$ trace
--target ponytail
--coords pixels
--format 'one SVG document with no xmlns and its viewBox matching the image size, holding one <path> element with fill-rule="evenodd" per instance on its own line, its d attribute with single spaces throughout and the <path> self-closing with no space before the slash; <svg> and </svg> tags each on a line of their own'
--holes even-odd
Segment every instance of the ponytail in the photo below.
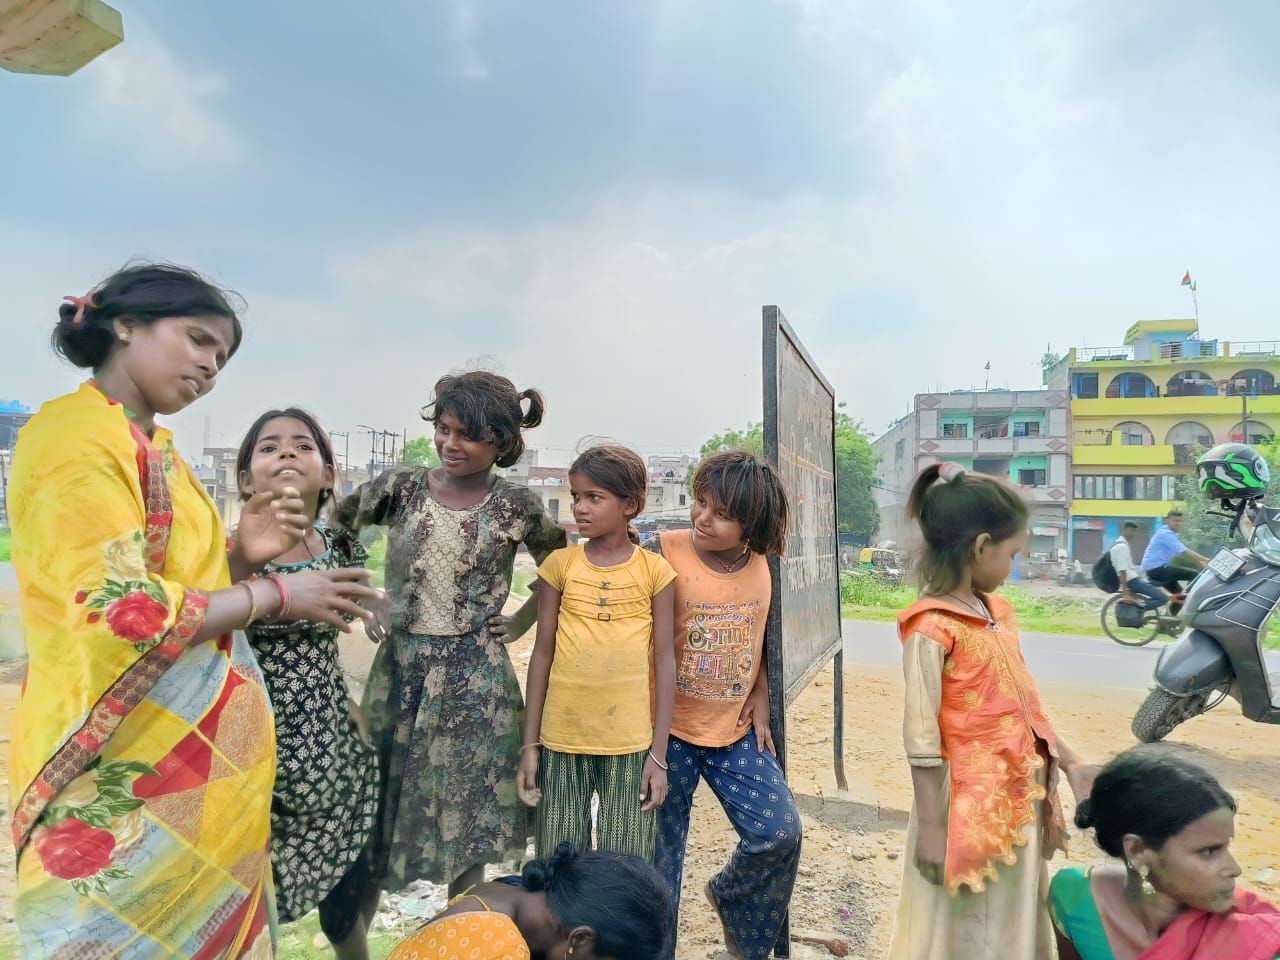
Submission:
<svg viewBox="0 0 1280 960">
<path fill-rule="evenodd" d="M 520 399 L 529 401 L 528 411 L 524 414 L 521 423 L 522 429 L 533 429 L 541 424 L 545 410 L 545 402 L 541 393 L 537 389 L 529 388 L 520 393 Z"/>
<path fill-rule="evenodd" d="M 963 466 L 953 463 L 937 463 L 926 467 L 918 476 L 908 497 L 907 516 L 919 525 L 924 540 L 918 564 L 924 584 L 931 593 L 948 594 L 960 583 L 972 559 L 972 548 L 978 537 L 985 533 L 998 543 L 1025 531 L 1029 515 L 1027 504 L 1011 485 L 996 477 L 968 472 Z"/>
</svg>

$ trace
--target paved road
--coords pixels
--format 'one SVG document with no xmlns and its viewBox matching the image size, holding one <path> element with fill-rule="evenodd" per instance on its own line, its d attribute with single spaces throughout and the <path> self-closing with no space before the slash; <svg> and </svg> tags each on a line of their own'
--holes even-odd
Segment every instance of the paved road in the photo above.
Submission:
<svg viewBox="0 0 1280 960">
<path fill-rule="evenodd" d="M 1024 633 L 1021 637 L 1023 650 L 1033 674 L 1040 683 L 1057 682 L 1089 686 L 1126 689 L 1148 689 L 1151 685 L 1152 673 L 1163 643 L 1159 640 L 1145 647 L 1127 649 L 1109 640 L 1075 635 L 1059 635 Z M 845 620 L 843 624 L 845 662 L 882 666 L 901 664 L 901 648 L 894 623 Z M 1280 671 L 1280 655 L 1273 653 L 1268 656 L 1270 672 Z"/>
</svg>

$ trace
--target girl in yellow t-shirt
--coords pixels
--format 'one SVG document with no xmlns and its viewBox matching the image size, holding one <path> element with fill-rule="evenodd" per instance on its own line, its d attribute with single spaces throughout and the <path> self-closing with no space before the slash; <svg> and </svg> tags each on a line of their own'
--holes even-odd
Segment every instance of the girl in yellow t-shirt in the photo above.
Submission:
<svg viewBox="0 0 1280 960">
<path fill-rule="evenodd" d="M 553 552 L 540 566 L 538 633 L 528 672 L 526 728 L 517 783 L 523 802 L 536 807 L 535 843 L 538 856 L 546 856 L 565 840 L 587 849 L 591 840 L 591 800 L 598 796 L 597 845 L 600 849 L 654 858 L 655 812 L 668 793 L 666 752 L 674 698 L 674 570 L 664 558 L 638 548 L 631 537 L 630 522 L 643 508 L 647 491 L 647 467 L 638 455 L 618 445 L 603 445 L 586 450 L 571 466 L 569 476 L 575 522 L 589 542 Z"/>
</svg>

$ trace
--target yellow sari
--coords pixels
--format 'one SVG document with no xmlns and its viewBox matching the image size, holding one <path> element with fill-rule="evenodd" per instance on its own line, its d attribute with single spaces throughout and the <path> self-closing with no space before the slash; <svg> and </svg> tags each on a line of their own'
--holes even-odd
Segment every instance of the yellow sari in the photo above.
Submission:
<svg viewBox="0 0 1280 960">
<path fill-rule="evenodd" d="M 13 836 L 19 859 L 15 913 L 25 956 L 102 956 L 212 958 L 271 955 L 274 920 L 268 845 L 275 748 L 271 710 L 255 660 L 242 633 L 191 645 L 203 622 L 209 592 L 229 585 L 224 536 L 215 506 L 175 450 L 170 432 L 158 428 L 150 440 L 128 420 L 123 408 L 86 383 L 77 392 L 47 402 L 19 434 L 9 495 L 15 565 L 20 587 L 29 666 L 13 727 L 10 769 Z"/>
</svg>

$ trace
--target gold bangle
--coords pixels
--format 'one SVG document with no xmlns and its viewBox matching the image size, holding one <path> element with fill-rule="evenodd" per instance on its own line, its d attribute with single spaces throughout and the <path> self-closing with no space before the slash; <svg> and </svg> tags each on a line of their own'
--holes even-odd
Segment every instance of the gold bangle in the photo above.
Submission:
<svg viewBox="0 0 1280 960">
<path fill-rule="evenodd" d="M 245 624 L 246 629 L 256 621 L 258 614 L 256 600 L 256 596 L 248 582 L 242 581 L 236 584 L 245 588 L 250 598 L 250 609 L 248 618 Z"/>
</svg>

